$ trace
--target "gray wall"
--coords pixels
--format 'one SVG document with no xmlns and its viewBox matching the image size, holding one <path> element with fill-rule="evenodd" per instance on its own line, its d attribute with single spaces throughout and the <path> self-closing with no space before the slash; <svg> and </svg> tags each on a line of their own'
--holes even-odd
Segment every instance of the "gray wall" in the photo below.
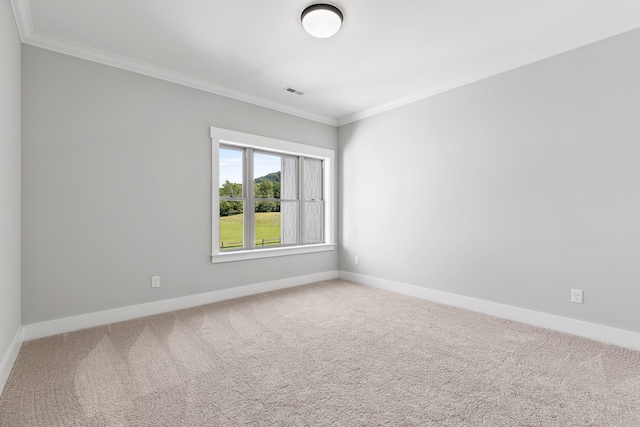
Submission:
<svg viewBox="0 0 640 427">
<path fill-rule="evenodd" d="M 640 64 L 640 30 L 626 34 L 339 128 L 341 198 L 340 269 L 362 274 L 639 332 L 638 305 L 640 298 Z M 585 305 L 569 303 L 571 287 L 585 290 Z M 360 257 L 360 265 L 353 265 L 356 254 Z"/>
<path fill-rule="evenodd" d="M 330 252 L 212 265 L 210 261 L 211 241 L 211 155 L 210 125 L 328 148 L 337 149 L 337 130 L 332 127 L 215 95 L 36 48 L 25 46 L 23 50 L 23 324 L 284 278 L 336 270 L 337 252 Z M 161 288 L 150 289 L 151 275 L 161 276 Z"/>
<path fill-rule="evenodd" d="M 21 324 L 21 268 L 21 103 L 21 43 L 9 1 L 2 1 L 0 5 L 0 361 L 2 361 Z"/>
</svg>

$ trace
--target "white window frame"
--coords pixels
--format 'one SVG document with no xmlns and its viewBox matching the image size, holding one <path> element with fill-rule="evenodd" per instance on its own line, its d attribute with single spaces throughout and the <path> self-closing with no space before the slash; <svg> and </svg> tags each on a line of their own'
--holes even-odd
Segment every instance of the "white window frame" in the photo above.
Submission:
<svg viewBox="0 0 640 427">
<path fill-rule="evenodd" d="M 292 142 L 220 128 L 210 127 L 210 134 L 212 141 L 212 250 L 211 255 L 212 263 L 217 263 L 302 254 L 336 250 L 335 230 L 335 214 L 336 192 L 335 167 L 335 150 Z M 302 156 L 315 158 L 323 160 L 324 235 L 324 243 L 318 244 L 302 244 L 291 246 L 235 250 L 226 252 L 220 251 L 219 245 L 220 239 L 219 226 L 220 222 L 219 169 L 219 153 L 220 145 L 266 151 L 291 156 Z"/>
</svg>

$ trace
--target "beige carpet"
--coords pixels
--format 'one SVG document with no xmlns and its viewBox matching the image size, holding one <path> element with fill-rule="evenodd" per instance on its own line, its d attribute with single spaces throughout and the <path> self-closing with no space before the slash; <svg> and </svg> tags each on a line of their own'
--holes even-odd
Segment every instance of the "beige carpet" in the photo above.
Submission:
<svg viewBox="0 0 640 427">
<path fill-rule="evenodd" d="M 0 425 L 5 426 L 153 426 L 324 425 L 522 426 L 640 426 L 640 353 L 587 340 L 336 280 L 25 342 L 0 400 Z"/>
</svg>

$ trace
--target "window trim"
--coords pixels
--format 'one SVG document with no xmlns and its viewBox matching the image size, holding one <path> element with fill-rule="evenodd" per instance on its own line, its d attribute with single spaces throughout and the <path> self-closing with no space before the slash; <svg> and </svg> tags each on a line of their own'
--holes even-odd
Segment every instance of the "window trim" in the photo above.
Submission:
<svg viewBox="0 0 640 427">
<path fill-rule="evenodd" d="M 330 149 L 230 130 L 221 128 L 211 127 L 210 132 L 212 143 L 212 249 L 211 255 L 212 263 L 217 263 L 319 252 L 336 250 L 336 217 L 335 213 L 336 193 L 335 164 L 335 151 Z M 324 163 L 323 174 L 323 195 L 325 207 L 324 222 L 324 244 L 303 244 L 270 248 L 249 249 L 224 252 L 219 251 L 219 224 L 220 220 L 219 207 L 220 200 L 219 191 L 220 186 L 219 177 L 219 149 L 221 144 L 227 146 L 242 148 L 250 148 L 260 151 L 265 151 L 291 156 L 307 156 L 322 159 Z"/>
</svg>

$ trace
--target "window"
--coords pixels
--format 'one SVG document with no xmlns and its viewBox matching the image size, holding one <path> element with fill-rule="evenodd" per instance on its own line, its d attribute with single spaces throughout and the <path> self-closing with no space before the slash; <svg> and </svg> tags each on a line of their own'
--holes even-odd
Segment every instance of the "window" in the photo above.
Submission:
<svg viewBox="0 0 640 427">
<path fill-rule="evenodd" d="M 212 263 L 334 250 L 334 185 L 333 174 L 335 154 L 332 150 L 211 127 L 213 169 L 212 178 L 213 186 Z"/>
</svg>

